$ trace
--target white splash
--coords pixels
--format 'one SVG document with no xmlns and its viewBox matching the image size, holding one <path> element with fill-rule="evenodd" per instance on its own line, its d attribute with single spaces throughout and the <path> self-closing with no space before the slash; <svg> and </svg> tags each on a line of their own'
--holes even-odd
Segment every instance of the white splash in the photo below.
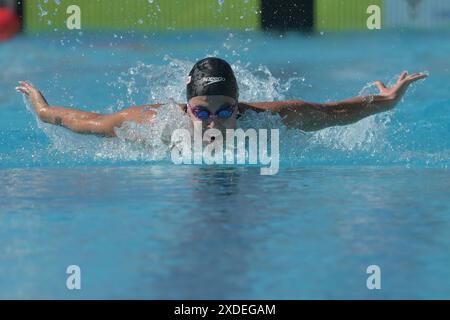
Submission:
<svg viewBox="0 0 450 320">
<path fill-rule="evenodd" d="M 192 124 L 188 116 L 177 104 L 185 101 L 185 78 L 194 62 L 181 60 L 165 56 L 166 65 L 161 66 L 139 63 L 120 76 L 117 81 L 108 84 L 114 93 L 119 94 L 116 105 L 107 108 L 103 113 L 110 113 L 134 105 L 164 103 L 157 111 L 156 118 L 152 124 L 144 125 L 128 122 L 115 130 L 117 138 L 106 138 L 75 134 L 64 128 L 46 124 L 38 120 L 38 125 L 51 141 L 51 146 L 56 151 L 67 155 L 79 162 L 94 160 L 123 161 L 153 161 L 170 160 L 171 135 L 174 130 L 182 128 L 192 130 Z M 386 114 L 368 118 L 350 126 L 331 128 L 312 133 L 305 133 L 298 129 L 286 128 L 278 114 L 250 111 L 238 120 L 238 127 L 260 129 L 280 129 L 280 161 L 298 163 L 319 161 L 334 162 L 343 157 L 353 158 L 356 154 L 371 157 L 381 153 L 390 147 L 385 137 L 390 121 L 390 115 Z M 297 83 L 307 90 L 309 84 L 300 76 L 283 81 L 273 76 L 268 67 L 262 65 L 255 67 L 239 62 L 232 64 L 240 89 L 240 102 L 261 101 L 277 101 L 285 99 L 293 84 Z M 33 108 L 26 102 L 28 110 L 34 113 Z M 150 111 L 148 107 L 144 112 Z"/>
</svg>

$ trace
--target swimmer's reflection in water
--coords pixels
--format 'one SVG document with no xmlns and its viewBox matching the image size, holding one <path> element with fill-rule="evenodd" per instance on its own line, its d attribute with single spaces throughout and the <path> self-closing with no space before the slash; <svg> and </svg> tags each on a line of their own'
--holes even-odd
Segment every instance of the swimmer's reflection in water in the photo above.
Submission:
<svg viewBox="0 0 450 320">
<path fill-rule="evenodd" d="M 295 100 L 264 102 L 239 102 L 239 90 L 234 73 L 230 65 L 224 60 L 214 57 L 209 57 L 196 62 L 189 74 L 186 84 L 187 95 L 186 103 L 178 103 L 179 107 L 188 114 L 193 124 L 201 124 L 203 131 L 214 128 L 224 132 L 228 129 L 237 129 L 237 118 L 249 110 L 279 114 L 283 122 L 287 127 L 300 129 L 304 131 L 314 131 L 334 126 L 349 125 L 369 116 L 390 110 L 399 102 L 411 84 L 416 81 L 427 77 L 426 73 L 413 73 L 403 72 L 392 87 L 386 87 L 380 80 L 373 83 L 380 89 L 378 94 L 366 96 L 360 96 L 336 102 L 317 103 Z M 158 109 L 162 104 L 139 106 L 133 106 L 112 114 L 102 114 L 49 105 L 41 92 L 28 82 L 20 81 L 16 90 L 28 96 L 39 118 L 44 122 L 65 127 L 75 132 L 86 134 L 94 134 L 109 137 L 116 137 L 115 129 L 121 127 L 124 122 L 132 121 L 141 124 L 148 124 L 155 121 Z M 152 107 L 152 111 L 142 112 Z"/>
<path fill-rule="evenodd" d="M 248 179 L 249 175 L 260 176 L 257 170 L 252 171 L 244 168 L 224 168 L 208 166 L 209 167 L 193 167 L 185 172 L 186 176 L 182 199 L 190 204 L 183 207 L 183 214 L 177 215 L 176 222 L 171 225 L 177 236 L 168 238 L 169 244 L 164 256 L 162 263 L 165 268 L 164 274 L 156 278 L 149 272 L 140 276 L 144 278 L 149 277 L 153 279 L 152 286 L 158 293 L 158 298 L 167 299 L 200 299 L 206 297 L 213 299 L 225 299 L 231 296 L 238 296 L 250 294 L 248 274 L 252 267 L 252 261 L 257 254 L 256 247 L 253 243 L 254 238 L 252 231 L 264 217 L 264 213 L 257 211 L 249 212 L 242 206 L 245 196 L 243 192 L 254 180 Z M 171 260 L 182 261 L 182 264 L 166 263 Z M 241 175 L 245 176 L 247 179 L 242 179 Z"/>
</svg>

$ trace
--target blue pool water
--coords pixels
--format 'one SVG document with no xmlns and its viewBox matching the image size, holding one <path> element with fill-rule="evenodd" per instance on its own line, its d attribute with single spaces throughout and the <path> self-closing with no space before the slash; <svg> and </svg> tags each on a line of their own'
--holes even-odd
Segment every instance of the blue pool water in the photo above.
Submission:
<svg viewBox="0 0 450 320">
<path fill-rule="evenodd" d="M 450 32 L 411 32 L 304 35 L 279 36 L 249 32 L 140 34 L 136 33 L 90 34 L 86 33 L 22 36 L 0 46 L 0 281 L 0 298 L 96 298 L 269 299 L 450 298 L 450 127 L 449 68 Z M 414 85 L 396 110 L 369 118 L 356 124 L 307 134 L 282 127 L 276 117 L 249 114 L 240 121 L 241 127 L 280 127 L 280 172 L 273 176 L 261 176 L 256 166 L 177 166 L 172 164 L 161 141 L 162 125 L 140 133 L 148 142 L 143 146 L 128 142 L 134 131 L 124 127 L 118 139 L 105 139 L 75 134 L 37 122 L 24 99 L 13 90 L 18 80 L 29 80 L 44 92 L 50 104 L 108 113 L 130 105 L 183 99 L 185 76 L 194 62 L 207 55 L 217 55 L 228 60 L 236 71 L 243 101 L 298 99 L 328 102 L 374 91 L 366 84 L 377 79 L 391 83 L 402 70 L 430 72 L 430 78 Z M 75 264 L 82 269 L 82 291 L 66 290 L 66 267 Z M 382 289 L 371 291 L 366 288 L 366 267 L 377 264 L 382 270 Z M 169 112 L 160 118 L 173 128 L 183 120 Z"/>
</svg>

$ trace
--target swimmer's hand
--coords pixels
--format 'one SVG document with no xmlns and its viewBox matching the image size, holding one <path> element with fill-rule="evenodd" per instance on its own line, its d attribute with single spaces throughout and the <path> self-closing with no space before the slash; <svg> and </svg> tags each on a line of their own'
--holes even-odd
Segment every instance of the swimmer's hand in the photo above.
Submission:
<svg viewBox="0 0 450 320">
<path fill-rule="evenodd" d="M 37 114 L 39 115 L 43 110 L 49 107 L 47 101 L 41 92 L 34 87 L 34 86 L 29 83 L 25 81 L 20 81 L 18 86 L 15 88 L 17 92 L 23 93 L 24 94 L 30 98 L 32 104 L 35 109 Z"/>
<path fill-rule="evenodd" d="M 425 73 L 414 73 L 410 75 L 405 70 L 399 77 L 395 85 L 391 87 L 386 87 L 384 83 L 380 81 L 373 82 L 380 91 L 380 96 L 384 97 L 392 101 L 391 107 L 394 107 L 397 102 L 399 102 L 406 92 L 409 86 L 413 83 L 421 79 L 427 78 L 429 76 Z"/>
<path fill-rule="evenodd" d="M 391 87 L 387 87 L 380 81 L 373 82 L 379 88 L 379 94 L 374 94 L 366 96 L 359 96 L 339 101 L 321 103 L 309 102 L 300 100 L 278 101 L 274 102 L 254 103 L 248 106 L 256 109 L 265 110 L 270 110 L 280 115 L 284 122 L 288 127 L 297 128 L 306 131 L 315 131 L 330 127 L 348 125 L 370 116 L 393 109 L 402 98 L 411 84 L 417 81 L 429 77 L 424 73 L 414 73 L 410 75 L 404 71 L 399 77 L 396 83 Z"/>
<path fill-rule="evenodd" d="M 153 119 L 156 112 L 144 112 L 145 108 L 158 106 L 160 105 L 144 106 L 135 106 L 110 114 L 101 114 L 94 112 L 89 112 L 65 107 L 49 106 L 43 94 L 28 82 L 21 81 L 15 90 L 29 97 L 34 108 L 40 120 L 46 123 L 62 126 L 78 133 L 88 134 L 92 134 L 109 137 L 115 137 L 115 128 L 120 127 L 125 121 L 133 121 L 137 123 L 146 123 Z"/>
</svg>

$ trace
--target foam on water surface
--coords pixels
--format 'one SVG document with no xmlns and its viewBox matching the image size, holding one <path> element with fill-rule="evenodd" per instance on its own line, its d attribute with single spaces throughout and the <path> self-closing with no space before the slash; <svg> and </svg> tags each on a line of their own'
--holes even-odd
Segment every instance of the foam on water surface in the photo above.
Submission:
<svg viewBox="0 0 450 320">
<path fill-rule="evenodd" d="M 131 122 L 124 123 L 122 127 L 115 130 L 117 138 L 105 138 L 75 134 L 65 129 L 46 124 L 36 119 L 39 129 L 43 131 L 51 142 L 49 146 L 62 154 L 70 155 L 71 159 L 79 163 L 101 160 L 118 161 L 153 161 L 170 160 L 170 146 L 171 136 L 175 129 L 192 129 L 192 124 L 188 117 L 177 105 L 176 101 L 183 101 L 184 91 L 183 75 L 187 74 L 192 62 L 165 57 L 167 64 L 162 66 L 148 65 L 141 62 L 120 75 L 117 81 L 108 84 L 112 89 L 126 89 L 125 100 L 118 100 L 115 108 L 110 108 L 105 112 L 113 112 L 135 104 L 140 95 L 147 97 L 147 101 L 169 101 L 157 109 L 157 114 L 152 124 L 141 125 Z M 388 133 L 391 123 L 390 113 L 368 118 L 349 126 L 331 128 L 312 133 L 306 133 L 297 129 L 287 128 L 282 122 L 280 117 L 269 112 L 259 113 L 248 111 L 238 122 L 238 128 L 247 129 L 280 129 L 281 163 L 297 164 L 314 163 L 338 163 L 348 161 L 368 160 L 373 159 L 374 163 L 382 163 L 387 151 L 393 151 L 394 148 L 388 140 Z M 240 63 L 233 64 L 241 90 L 241 101 L 270 101 L 283 100 L 293 82 L 306 86 L 304 78 L 293 77 L 283 81 L 273 76 L 268 67 L 260 66 L 254 70 Z M 34 114 L 28 102 L 27 109 Z M 393 159 L 385 158 L 387 162 Z"/>
<path fill-rule="evenodd" d="M 8 43 L 0 55 L 10 64 L 4 66 L 5 79 L 28 79 L 44 92 L 51 104 L 78 108 L 88 111 L 112 113 L 134 105 L 163 103 L 154 124 L 145 126 L 127 123 L 117 130 L 118 138 L 111 139 L 75 134 L 63 128 L 47 125 L 40 122 L 26 123 L 27 115 L 13 111 L 20 108 L 20 100 L 4 86 L 2 91 L 5 102 L 2 110 L 5 114 L 2 127 L 2 165 L 6 167 L 45 165 L 95 165 L 169 161 L 169 133 L 177 128 L 191 128 L 190 119 L 174 104 L 185 102 L 185 78 L 195 61 L 207 55 L 215 55 L 228 59 L 235 71 L 239 84 L 241 101 L 274 101 L 298 99 L 320 102 L 343 99 L 360 94 L 377 93 L 371 82 L 380 79 L 391 85 L 404 68 L 416 71 L 429 70 L 431 77 L 412 86 L 404 99 L 394 111 L 370 117 L 352 125 L 307 133 L 284 126 L 277 115 L 248 112 L 238 122 L 239 128 L 275 128 L 280 130 L 280 159 L 282 165 L 345 165 L 349 164 L 418 166 L 446 168 L 450 163 L 449 124 L 447 90 L 442 87 L 448 77 L 445 67 L 417 59 L 414 52 L 404 59 L 410 66 L 394 55 L 390 68 L 378 74 L 370 63 L 372 55 L 382 56 L 387 48 L 372 46 L 377 39 L 360 38 L 358 42 L 367 42 L 367 58 L 354 67 L 346 63 L 359 53 L 353 45 L 345 53 L 339 45 L 346 43 L 345 38 L 328 35 L 318 38 L 287 36 L 282 39 L 266 37 L 250 33 L 226 33 L 223 38 L 199 33 L 197 41 L 204 43 L 206 48 L 186 47 L 196 37 L 191 35 L 163 36 L 140 39 L 137 34 L 124 35 L 123 39 L 108 34 L 95 36 L 82 33 L 71 36 L 64 35 L 65 46 L 50 36 L 50 46 L 44 48 L 58 59 L 67 63 L 56 65 L 44 55 L 33 54 L 26 60 L 18 61 L 12 53 L 21 51 L 39 52 L 42 42 L 31 43 L 25 38 Z M 160 51 L 154 58 L 147 51 L 170 44 L 171 52 Z M 407 36 L 392 35 L 391 43 L 409 42 Z M 430 47 L 444 45 L 432 37 L 425 39 Z M 330 43 L 339 49 L 325 53 L 324 47 Z M 18 128 L 26 138 L 14 143 Z M 278 44 L 291 49 L 290 53 L 276 51 Z M 434 61 L 440 60 L 440 50 L 434 50 Z M 78 57 L 74 66 L 66 57 Z M 322 57 L 326 63 L 321 63 L 317 56 Z M 425 94 L 431 90 L 435 93 L 431 96 Z"/>
</svg>

